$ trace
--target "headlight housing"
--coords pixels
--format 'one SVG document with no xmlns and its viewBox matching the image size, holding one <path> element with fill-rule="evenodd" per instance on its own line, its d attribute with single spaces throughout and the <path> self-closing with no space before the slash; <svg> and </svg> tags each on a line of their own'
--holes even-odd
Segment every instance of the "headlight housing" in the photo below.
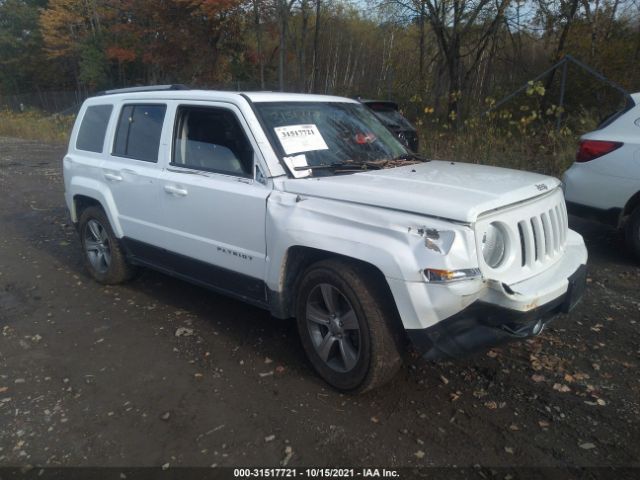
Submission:
<svg viewBox="0 0 640 480">
<path fill-rule="evenodd" d="M 497 222 L 493 222 L 486 227 L 480 240 L 481 249 L 484 261 L 490 268 L 496 268 L 501 265 L 506 255 L 507 245 L 507 236 L 503 228 Z"/>
</svg>

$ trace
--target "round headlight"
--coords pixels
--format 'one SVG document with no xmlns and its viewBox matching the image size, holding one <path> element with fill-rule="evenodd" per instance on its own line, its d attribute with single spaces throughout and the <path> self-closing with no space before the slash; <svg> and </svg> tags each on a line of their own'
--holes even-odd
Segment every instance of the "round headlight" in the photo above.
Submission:
<svg viewBox="0 0 640 480">
<path fill-rule="evenodd" d="M 493 223 L 486 228 L 481 239 L 481 249 L 485 263 L 492 268 L 498 267 L 502 262 L 505 256 L 506 250 L 506 238 L 502 229 L 497 224 Z"/>
</svg>

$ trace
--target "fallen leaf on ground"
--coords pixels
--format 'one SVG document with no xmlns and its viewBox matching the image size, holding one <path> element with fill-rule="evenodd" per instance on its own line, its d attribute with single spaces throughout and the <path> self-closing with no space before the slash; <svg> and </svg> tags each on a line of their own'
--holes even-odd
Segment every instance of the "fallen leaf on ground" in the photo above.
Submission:
<svg viewBox="0 0 640 480">
<path fill-rule="evenodd" d="M 552 388 L 557 391 L 564 393 L 570 392 L 571 390 L 568 386 L 563 384 L 557 383 L 555 383 Z"/>
<path fill-rule="evenodd" d="M 473 392 L 473 396 L 477 398 L 481 398 L 489 394 L 483 389 L 481 389 Z"/>
<path fill-rule="evenodd" d="M 192 336 L 194 332 L 193 329 L 185 327 L 180 327 L 176 329 L 175 334 L 176 337 L 187 336 Z"/>
<path fill-rule="evenodd" d="M 595 444 L 588 442 L 587 442 L 579 445 L 580 448 L 587 450 L 594 449 L 596 448 Z"/>
<path fill-rule="evenodd" d="M 541 382 L 545 380 L 545 378 L 543 375 L 537 374 L 533 374 L 531 377 L 532 380 L 537 383 Z"/>
<path fill-rule="evenodd" d="M 281 462 L 281 466 L 286 466 L 289 462 L 293 455 L 293 450 L 291 446 L 286 446 L 285 449 L 285 456 Z"/>
<path fill-rule="evenodd" d="M 414 455 L 416 458 L 420 459 L 424 458 L 425 454 L 425 452 L 421 450 L 419 450 L 415 452 Z"/>
</svg>

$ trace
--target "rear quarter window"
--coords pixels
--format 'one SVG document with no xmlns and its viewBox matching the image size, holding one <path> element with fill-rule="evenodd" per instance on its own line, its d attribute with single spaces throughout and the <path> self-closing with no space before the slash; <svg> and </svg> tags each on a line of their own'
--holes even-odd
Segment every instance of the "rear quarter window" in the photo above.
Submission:
<svg viewBox="0 0 640 480">
<path fill-rule="evenodd" d="M 150 162 L 157 162 L 161 134 L 167 105 L 154 104 L 150 105 L 134 104 L 123 105 L 118 124 L 113 151 L 114 155 Z"/>
<path fill-rule="evenodd" d="M 113 105 L 95 105 L 87 108 L 83 117 L 76 141 L 76 149 L 81 150 L 99 153 L 103 151 L 104 140 L 108 123 L 113 109 Z"/>
<path fill-rule="evenodd" d="M 599 130 L 604 128 L 610 125 L 623 115 L 633 109 L 636 105 L 632 98 L 628 97 L 625 101 L 624 105 L 619 109 L 605 116 L 601 122 L 598 125 L 596 129 Z"/>
</svg>

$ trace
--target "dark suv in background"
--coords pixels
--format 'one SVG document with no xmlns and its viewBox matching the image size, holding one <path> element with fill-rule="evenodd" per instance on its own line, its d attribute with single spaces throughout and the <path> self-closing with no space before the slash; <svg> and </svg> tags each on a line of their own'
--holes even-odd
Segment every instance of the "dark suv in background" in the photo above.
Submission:
<svg viewBox="0 0 640 480">
<path fill-rule="evenodd" d="M 358 98 L 356 99 L 371 109 L 381 122 L 390 130 L 408 147 L 414 152 L 418 151 L 419 144 L 417 132 L 414 126 L 400 113 L 398 104 L 390 101 L 369 100 Z"/>
</svg>

